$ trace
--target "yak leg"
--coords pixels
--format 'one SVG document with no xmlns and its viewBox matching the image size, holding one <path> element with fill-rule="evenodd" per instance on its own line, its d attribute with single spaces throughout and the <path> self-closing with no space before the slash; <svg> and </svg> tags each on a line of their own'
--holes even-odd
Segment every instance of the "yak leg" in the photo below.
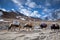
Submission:
<svg viewBox="0 0 60 40">
<path fill-rule="evenodd" d="M 15 26 L 14 27 L 13 25 L 12 30 L 15 31 Z"/>
<path fill-rule="evenodd" d="M 10 26 L 8 29 L 8 32 L 11 28 Z"/>
<path fill-rule="evenodd" d="M 19 32 L 21 28 L 21 27 L 20 25 L 19 28 Z"/>
<path fill-rule="evenodd" d="M 8 29 L 8 31 L 11 30 L 12 32 L 12 27 L 14 26 L 10 26 Z"/>
<path fill-rule="evenodd" d="M 33 26 L 31 29 L 31 32 L 34 28 Z"/>
<path fill-rule="evenodd" d="M 28 27 L 26 30 L 27 31 L 29 31 Z"/>
<path fill-rule="evenodd" d="M 25 27 L 25 30 L 28 31 L 28 29 L 29 28 Z"/>
<path fill-rule="evenodd" d="M 29 28 L 29 32 L 30 31 L 33 29 Z"/>
</svg>

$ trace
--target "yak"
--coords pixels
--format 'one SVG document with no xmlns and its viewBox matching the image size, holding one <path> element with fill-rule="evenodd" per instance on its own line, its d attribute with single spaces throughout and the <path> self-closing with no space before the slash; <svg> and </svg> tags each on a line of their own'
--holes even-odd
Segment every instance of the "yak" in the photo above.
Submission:
<svg viewBox="0 0 60 40">
<path fill-rule="evenodd" d="M 24 25 L 24 28 L 26 28 L 26 29 L 31 31 L 33 29 L 32 23 L 27 23 Z M 32 29 L 30 30 L 30 29 Z"/>
<path fill-rule="evenodd" d="M 58 29 L 59 31 L 59 27 L 60 28 L 58 24 L 52 24 L 51 26 L 51 30 L 54 29 L 54 30 Z"/>
<path fill-rule="evenodd" d="M 19 28 L 20 31 L 21 26 L 19 22 L 18 21 L 14 21 L 12 24 L 11 22 L 8 28 L 8 30 L 12 29 L 10 30 L 14 29 L 15 31 L 15 28 Z"/>
<path fill-rule="evenodd" d="M 40 25 L 41 29 L 48 27 L 47 26 L 47 24 L 45 23 L 43 23 Z"/>
</svg>

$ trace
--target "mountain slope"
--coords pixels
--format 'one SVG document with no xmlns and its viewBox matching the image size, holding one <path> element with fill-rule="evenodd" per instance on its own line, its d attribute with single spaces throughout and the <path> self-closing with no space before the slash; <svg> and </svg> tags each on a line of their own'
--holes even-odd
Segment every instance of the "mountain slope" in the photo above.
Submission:
<svg viewBox="0 0 60 40">
<path fill-rule="evenodd" d="M 11 12 L 5 12 L 7 11 L 0 10 L 0 13 L 1 11 L 3 15 L 0 16 L 3 18 L 16 18 L 16 16 L 26 16 L 22 14 L 22 13 L 10 11 Z"/>
<path fill-rule="evenodd" d="M 16 20 L 16 17 L 20 17 L 17 19 L 21 19 L 22 18 L 27 20 L 28 22 L 30 20 L 35 21 L 33 20 L 38 21 L 42 19 L 39 18 L 29 17 L 17 11 L 14 12 L 14 11 L 7 12 L 2 10 L 0 10 L 0 13 L 1 11 L 3 15 L 0 16 L 2 18 L 13 18 L 14 19 L 15 18 Z"/>
</svg>

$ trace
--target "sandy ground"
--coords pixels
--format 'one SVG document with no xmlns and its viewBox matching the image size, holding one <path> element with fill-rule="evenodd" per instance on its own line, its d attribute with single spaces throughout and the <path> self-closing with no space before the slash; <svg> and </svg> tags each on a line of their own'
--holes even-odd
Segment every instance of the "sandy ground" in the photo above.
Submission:
<svg viewBox="0 0 60 40">
<path fill-rule="evenodd" d="M 46 29 L 41 29 L 37 30 L 34 30 L 30 32 L 24 31 L 17 32 L 5 31 L 0 31 L 0 40 L 60 40 L 60 32 L 51 30 L 50 29 L 44 30 Z"/>
</svg>

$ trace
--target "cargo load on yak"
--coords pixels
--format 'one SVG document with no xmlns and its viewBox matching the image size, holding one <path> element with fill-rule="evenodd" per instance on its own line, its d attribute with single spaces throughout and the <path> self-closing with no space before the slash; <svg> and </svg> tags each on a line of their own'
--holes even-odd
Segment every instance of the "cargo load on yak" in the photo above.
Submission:
<svg viewBox="0 0 60 40">
<path fill-rule="evenodd" d="M 19 21 L 15 20 L 14 19 L 12 24 L 17 25 L 21 24 L 20 23 Z"/>
</svg>

